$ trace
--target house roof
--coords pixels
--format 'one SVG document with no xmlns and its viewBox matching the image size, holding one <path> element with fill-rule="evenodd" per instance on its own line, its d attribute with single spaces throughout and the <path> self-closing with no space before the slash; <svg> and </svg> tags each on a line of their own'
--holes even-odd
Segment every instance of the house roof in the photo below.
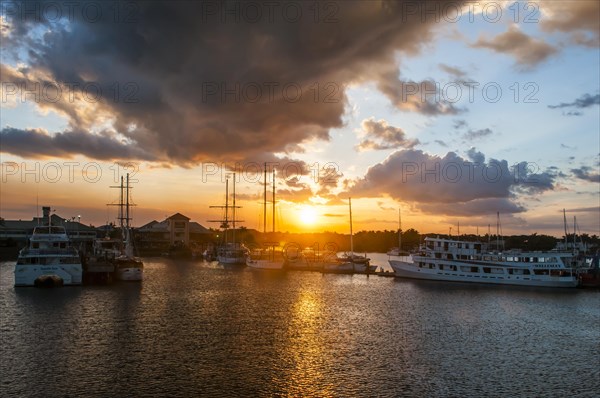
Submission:
<svg viewBox="0 0 600 398">
<path fill-rule="evenodd" d="M 136 229 L 140 232 L 168 232 L 169 228 L 168 220 L 188 220 L 190 219 L 184 216 L 178 213 L 168 218 L 161 222 L 154 220 Z M 210 230 L 198 223 L 193 221 L 189 223 L 189 233 L 210 233 Z"/>
<path fill-rule="evenodd" d="M 180 213 L 176 213 L 166 219 L 167 220 L 188 220 L 189 222 L 190 218 L 186 216 L 185 216 Z"/>
<path fill-rule="evenodd" d="M 196 222 L 190 222 L 189 225 L 189 229 L 190 233 L 210 233 L 212 232 L 205 227 Z"/>
<path fill-rule="evenodd" d="M 44 217 L 35 217 L 30 220 L 7 220 L 3 219 L 0 224 L 5 230 L 33 230 L 33 228 L 46 224 Z M 51 218 L 52 225 L 64 226 L 67 231 L 95 231 L 95 229 L 91 227 L 73 220 L 68 220 L 52 213 Z"/>
</svg>

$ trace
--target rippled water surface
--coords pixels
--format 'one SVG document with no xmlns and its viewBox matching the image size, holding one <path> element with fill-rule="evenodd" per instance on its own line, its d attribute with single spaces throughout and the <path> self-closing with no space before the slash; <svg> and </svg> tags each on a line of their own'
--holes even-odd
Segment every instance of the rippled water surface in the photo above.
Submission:
<svg viewBox="0 0 600 398">
<path fill-rule="evenodd" d="M 256 397 L 285 396 L 389 397 L 504 396 L 596 396 L 600 390 L 600 291 L 483 286 L 407 280 L 359 275 L 325 275 L 307 272 L 290 272 L 277 275 L 254 270 L 225 270 L 214 264 L 156 259 L 146 259 L 144 283 L 118 283 L 108 286 L 63 287 L 59 289 L 13 288 L 13 262 L 0 263 L 0 395 L 5 397 L 126 396 L 231 396 Z M 374 257 L 383 264 L 386 256 Z"/>
</svg>

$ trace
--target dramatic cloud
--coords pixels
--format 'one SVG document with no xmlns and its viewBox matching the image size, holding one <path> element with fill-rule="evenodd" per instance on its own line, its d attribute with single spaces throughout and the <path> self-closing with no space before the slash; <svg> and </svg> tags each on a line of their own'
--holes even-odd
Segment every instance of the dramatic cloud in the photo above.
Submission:
<svg viewBox="0 0 600 398">
<path fill-rule="evenodd" d="M 591 182 L 600 183 L 600 173 L 599 169 L 594 170 L 588 166 L 583 166 L 576 169 L 571 169 L 571 173 L 572 172 L 576 178 L 587 181 Z"/>
<path fill-rule="evenodd" d="M 515 202 L 516 195 L 531 195 L 554 189 L 555 175 L 549 171 L 537 172 L 536 166 L 525 162 L 509 167 L 507 161 L 490 159 L 486 163 L 484 155 L 473 148 L 468 152 L 469 160 L 450 151 L 443 157 L 412 149 L 398 151 L 389 156 L 386 160 L 370 168 L 364 177 L 356 181 L 348 190 L 353 197 L 379 197 L 386 195 L 401 201 L 415 202 L 416 207 L 428 212 L 435 212 L 435 206 L 441 206 L 439 214 L 467 214 L 470 208 L 471 214 L 479 214 L 487 207 L 487 211 L 501 206 L 504 212 L 523 212 L 523 207 Z M 456 205 L 453 210 L 452 204 Z"/>
<path fill-rule="evenodd" d="M 473 47 L 483 48 L 487 48 L 499 53 L 503 53 L 508 54 L 514 57 L 518 64 L 526 68 L 530 68 L 544 61 L 558 51 L 555 48 L 540 40 L 531 37 L 524 33 L 515 25 L 511 25 L 507 31 L 491 39 L 480 38 L 476 43 L 472 44 Z"/>
<path fill-rule="evenodd" d="M 408 139 L 404 131 L 401 129 L 390 125 L 384 120 L 375 121 L 373 118 L 363 120 L 361 124 L 362 128 L 362 135 L 365 137 L 357 147 L 358 151 L 373 150 L 378 150 L 402 148 L 411 148 L 419 144 L 419 139 Z"/>
<path fill-rule="evenodd" d="M 17 154 L 24 157 L 34 158 L 49 157 L 70 157 L 73 153 L 82 154 L 97 159 L 103 160 L 126 159 L 136 159 L 152 161 L 157 160 L 152 154 L 139 147 L 131 145 L 124 141 L 108 135 L 89 134 L 81 131 L 67 131 L 51 135 L 44 130 L 39 129 L 25 130 L 10 128 L 4 128 L 0 134 L 2 150 L 4 152 Z"/>
<path fill-rule="evenodd" d="M 561 103 L 557 105 L 548 105 L 548 108 L 554 109 L 559 108 L 567 108 L 572 107 L 580 109 L 591 107 L 591 106 L 600 104 L 600 93 L 593 96 L 589 94 L 583 94 L 582 96 L 576 99 L 570 103 Z M 576 112 L 580 115 L 582 113 Z"/>
<path fill-rule="evenodd" d="M 67 89 L 59 100 L 42 95 L 34 100 L 40 108 L 55 110 L 68 118 L 69 129 L 110 147 L 98 151 L 102 154 L 114 149 L 112 141 L 93 138 L 99 129 L 124 138 L 121 144 L 131 148 L 127 155 L 164 162 L 188 164 L 209 160 L 244 161 L 258 159 L 266 153 L 293 153 L 301 143 L 312 140 L 329 140 L 329 129 L 341 127 L 347 101 L 345 91 L 348 84 L 374 81 L 399 109 L 433 115 L 459 112 L 450 104 L 420 99 L 418 95 L 407 96 L 407 87 L 431 84 L 400 80 L 396 55 L 415 54 L 432 38 L 436 20 L 422 21 L 419 14 L 408 15 L 399 7 L 382 7 L 382 2 L 335 2 L 335 7 L 325 8 L 328 4 L 304 2 L 279 3 L 237 2 L 148 1 L 131 3 L 124 14 L 115 20 L 114 4 L 94 2 L 94 7 L 101 7 L 100 17 L 92 21 L 83 13 L 75 11 L 72 20 L 49 21 L 45 18 L 23 17 L 10 8 L 2 22 L 3 49 L 25 67 L 3 66 L 2 81 L 19 99 L 25 90 L 45 82 L 61 88 L 73 88 L 74 96 L 69 98 Z M 95 158 L 94 153 L 74 144 L 69 150 Z M 27 137 L 27 133 L 10 131 L 14 143 Z M 13 145 L 11 151 L 19 155 L 35 152 Z M 14 3 L 17 8 L 35 8 L 34 2 Z M 77 2 L 79 9 L 85 8 L 85 2 Z"/>
<path fill-rule="evenodd" d="M 541 29 L 550 32 L 561 32 L 569 34 L 571 41 L 575 44 L 596 48 L 600 45 L 600 2 L 593 0 L 580 0 L 571 2 L 559 1 L 551 1 L 540 3 L 543 15 L 540 19 Z"/>
<path fill-rule="evenodd" d="M 456 216 L 489 216 L 490 213 L 497 212 L 504 214 L 519 213 L 527 210 L 521 205 L 514 203 L 509 199 L 505 198 L 489 198 L 487 199 L 475 199 L 467 202 L 451 203 L 424 203 L 419 206 L 420 210 L 428 214 Z"/>
<path fill-rule="evenodd" d="M 396 67 L 381 72 L 377 80 L 377 87 L 392 103 L 397 108 L 401 110 L 419 112 L 428 115 L 458 114 L 467 111 L 463 108 L 458 108 L 452 103 L 444 99 L 440 92 L 439 84 L 432 80 L 424 80 L 419 82 L 400 79 L 398 72 L 398 68 Z"/>
</svg>

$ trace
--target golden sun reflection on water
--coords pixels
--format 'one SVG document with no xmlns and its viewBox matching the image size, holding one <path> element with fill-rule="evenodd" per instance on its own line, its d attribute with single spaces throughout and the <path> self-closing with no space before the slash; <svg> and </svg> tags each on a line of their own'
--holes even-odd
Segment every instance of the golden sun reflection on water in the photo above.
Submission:
<svg viewBox="0 0 600 398">
<path fill-rule="evenodd" d="M 323 397 L 335 396 L 332 386 L 328 380 L 328 376 L 321 371 L 327 367 L 325 363 L 327 355 L 324 351 L 324 343 L 322 337 L 324 316 L 323 312 L 324 306 L 318 292 L 306 291 L 301 291 L 292 307 L 292 317 L 288 329 L 288 344 L 286 348 L 291 362 L 289 372 L 288 385 L 286 389 L 288 397 L 297 396 L 302 393 L 306 394 L 309 391 Z M 318 387 L 318 391 L 311 391 Z"/>
</svg>

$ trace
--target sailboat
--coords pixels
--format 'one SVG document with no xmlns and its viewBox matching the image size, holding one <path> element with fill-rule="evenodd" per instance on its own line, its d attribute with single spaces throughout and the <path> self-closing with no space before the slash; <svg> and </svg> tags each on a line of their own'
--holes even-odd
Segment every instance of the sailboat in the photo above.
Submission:
<svg viewBox="0 0 600 398">
<path fill-rule="evenodd" d="M 223 242 L 217 249 L 217 259 L 222 265 L 229 266 L 245 266 L 248 253 L 248 250 L 242 245 L 235 241 L 235 232 L 236 214 L 236 209 L 241 207 L 235 205 L 235 173 L 233 173 L 233 205 L 229 206 L 229 191 L 228 189 L 229 175 L 226 179 L 226 201 L 225 206 L 209 206 L 212 208 L 220 208 L 224 209 L 224 220 L 211 220 L 211 222 L 220 222 L 223 229 Z M 232 241 L 228 242 L 229 218 L 229 209 L 232 208 Z"/>
<path fill-rule="evenodd" d="M 275 249 L 275 243 L 268 250 L 260 249 L 250 253 L 247 259 L 247 265 L 253 269 L 270 270 L 283 270 L 284 262 L 283 258 L 279 258 Z M 273 186 L 272 191 L 272 204 L 273 218 L 272 222 L 273 226 L 273 233 L 275 233 L 275 170 L 273 170 L 273 175 L 272 182 Z M 264 228 L 263 233 L 266 233 L 266 215 L 267 199 L 266 190 L 267 170 L 265 162 L 264 174 L 265 178 L 264 199 L 263 203 L 264 209 Z"/>
<path fill-rule="evenodd" d="M 124 246 L 122 254 L 114 259 L 116 274 L 116 279 L 124 281 L 143 281 L 143 262 L 138 258 L 134 256 L 134 250 L 130 225 L 130 219 L 129 209 L 130 205 L 129 200 L 129 191 L 130 187 L 129 182 L 129 174 L 127 174 L 125 187 L 123 185 L 123 177 L 121 177 L 119 212 Z M 125 203 L 123 203 L 123 189 L 125 188 Z M 123 214 L 123 206 L 125 206 L 125 214 Z"/>
<path fill-rule="evenodd" d="M 352 215 L 351 198 L 349 198 L 349 212 L 350 234 L 350 252 L 343 255 L 337 258 L 337 263 L 329 263 L 323 265 L 323 272 L 330 273 L 370 273 L 375 272 L 377 267 L 373 265 L 370 265 L 370 259 L 365 256 L 361 256 L 354 253 L 352 222 Z"/>
<path fill-rule="evenodd" d="M 398 226 L 399 224 L 398 233 L 398 247 L 394 247 L 390 249 L 387 253 L 388 256 L 408 256 L 411 254 L 401 249 L 403 248 L 402 247 L 402 237 L 401 216 L 401 210 L 399 207 L 398 212 L 399 217 L 398 222 L 399 220 Z"/>
</svg>

